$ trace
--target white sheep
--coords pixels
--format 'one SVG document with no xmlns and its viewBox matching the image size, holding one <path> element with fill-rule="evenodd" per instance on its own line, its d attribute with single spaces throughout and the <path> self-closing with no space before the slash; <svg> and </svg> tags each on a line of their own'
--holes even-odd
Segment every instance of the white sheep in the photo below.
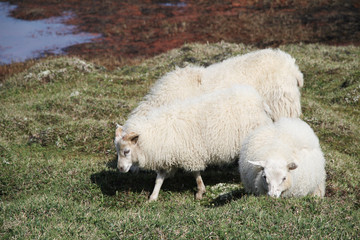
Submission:
<svg viewBox="0 0 360 240">
<path fill-rule="evenodd" d="M 192 67 L 178 68 L 159 79 L 140 103 L 136 109 L 131 113 L 130 118 L 145 115 L 153 108 L 172 103 L 177 100 L 181 100 L 207 93 L 218 89 L 230 87 L 235 84 L 245 84 L 253 86 L 265 100 L 272 112 L 272 119 L 277 120 L 281 117 L 299 117 L 301 113 L 300 96 L 299 88 L 303 87 L 303 76 L 298 67 L 295 63 L 295 59 L 288 54 L 280 50 L 266 49 L 252 52 L 242 55 L 236 56 L 215 64 L 205 67 Z"/>
<path fill-rule="evenodd" d="M 258 128 L 248 135 L 241 148 L 241 153 L 239 161 L 239 168 L 241 179 L 247 192 L 257 195 L 266 194 L 273 197 L 298 197 L 308 195 L 323 197 L 325 193 L 325 180 L 326 176 L 325 169 L 325 160 L 319 144 L 319 140 L 309 125 L 297 118 L 281 118 L 278 122 Z"/>
<path fill-rule="evenodd" d="M 176 102 L 153 110 L 146 116 L 140 116 L 127 120 L 124 126 L 117 126 L 115 137 L 115 144 L 118 154 L 118 169 L 122 172 L 128 172 L 133 165 L 138 165 L 141 169 L 153 170 L 157 172 L 156 184 L 150 197 L 150 201 L 158 198 L 159 191 L 164 180 L 170 173 L 179 168 L 195 173 L 198 190 L 195 198 L 201 199 L 205 189 L 200 173 L 210 164 L 216 165 L 230 163 L 236 159 L 243 140 L 250 131 L 260 125 L 273 123 L 269 115 L 270 110 L 266 104 L 254 88 L 243 85 L 236 85 L 231 88 L 220 90 L 194 98 Z"/>
<path fill-rule="evenodd" d="M 301 113 L 300 94 L 300 89 L 303 85 L 303 75 L 295 63 L 295 59 L 288 54 L 280 50 L 264 49 L 227 59 L 220 63 L 214 64 L 207 67 L 203 73 L 202 80 L 203 88 L 207 91 L 211 91 L 219 87 L 228 87 L 236 83 L 241 84 L 247 84 L 253 86 L 265 100 L 272 112 L 272 118 L 276 121 L 282 117 L 300 117 Z"/>
<path fill-rule="evenodd" d="M 138 116 L 143 116 L 148 114 L 152 109 L 165 105 L 173 103 L 175 101 L 182 100 L 200 95 L 204 92 L 201 89 L 201 76 L 204 69 L 203 67 L 188 66 L 184 68 L 177 68 L 173 71 L 166 74 L 156 82 L 149 92 L 138 105 L 130 114 L 129 118 L 135 118 Z"/>
</svg>

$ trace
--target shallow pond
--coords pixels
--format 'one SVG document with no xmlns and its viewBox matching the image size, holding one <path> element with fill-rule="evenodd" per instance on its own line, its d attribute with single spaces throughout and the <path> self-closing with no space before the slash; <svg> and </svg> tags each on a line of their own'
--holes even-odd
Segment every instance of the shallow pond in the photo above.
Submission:
<svg viewBox="0 0 360 240">
<path fill-rule="evenodd" d="M 72 14 L 68 12 L 64 12 L 63 16 L 59 17 L 54 17 L 42 20 L 29 21 L 16 19 L 9 16 L 10 12 L 17 7 L 5 2 L 0 2 L 0 65 L 9 64 L 12 62 L 17 62 L 32 58 L 37 58 L 49 54 L 64 54 L 63 49 L 71 45 L 89 42 L 101 36 L 98 34 L 94 34 L 82 32 L 77 32 L 76 26 L 63 24 L 64 21 L 72 17 Z"/>
<path fill-rule="evenodd" d="M 38 57 L 48 54 L 57 54 L 65 52 L 70 55 L 75 55 L 87 60 L 92 59 L 99 60 L 108 67 L 114 67 L 134 59 L 153 56 L 181 46 L 185 43 L 210 43 L 223 41 L 227 42 L 248 44 L 259 48 L 276 47 L 286 44 L 309 43 L 319 43 L 337 45 L 360 44 L 360 6 L 359 1 L 345 1 L 337 0 L 330 4 L 328 0 L 313 1 L 309 0 L 294 1 L 290 0 L 274 1 L 263 0 L 233 1 L 228 0 L 216 1 L 176 0 L 172 1 L 156 0 L 109 0 L 105 1 L 83 0 L 71 0 L 55 1 L 38 0 L 34 1 L 16 1 L 19 6 L 10 13 L 14 18 L 8 17 L 8 12 L 15 7 L 5 3 L 0 3 L 1 12 L 0 41 L 0 63 L 8 63 L 12 60 L 20 61 L 30 57 Z M 100 33 L 97 35 L 87 34 L 78 32 Z M 58 13 L 64 13 L 60 18 Z M 24 19 L 33 21 L 17 20 Z"/>
</svg>

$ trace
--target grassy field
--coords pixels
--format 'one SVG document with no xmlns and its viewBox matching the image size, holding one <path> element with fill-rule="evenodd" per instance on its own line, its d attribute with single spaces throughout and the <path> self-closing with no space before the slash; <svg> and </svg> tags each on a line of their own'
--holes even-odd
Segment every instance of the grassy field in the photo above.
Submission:
<svg viewBox="0 0 360 240">
<path fill-rule="evenodd" d="M 202 201 L 194 201 L 196 185 L 192 176 L 182 172 L 165 181 L 157 203 L 148 203 L 147 199 L 153 187 L 155 176 L 154 172 L 141 172 L 137 174 L 120 174 L 115 168 L 116 153 L 113 144 L 115 122 L 123 123 L 130 112 L 147 92 L 156 79 L 177 66 L 192 64 L 205 66 L 238 54 L 243 54 L 256 49 L 249 46 L 224 43 L 207 45 L 190 44 L 136 64 L 118 68 L 112 71 L 75 58 L 65 57 L 40 60 L 26 66 L 25 71 L 19 71 L 16 64 L 14 72 L 0 82 L 0 162 L 1 166 L 0 183 L 0 239 L 211 239 L 270 239 L 274 238 L 319 239 L 357 239 L 360 233 L 360 169 L 359 165 L 360 151 L 360 47 L 336 47 L 320 45 L 286 45 L 279 47 L 295 57 L 305 79 L 305 86 L 302 91 L 303 119 L 312 126 L 319 137 L 327 162 L 326 198 L 322 199 L 307 197 L 299 199 L 273 199 L 266 197 L 257 197 L 245 194 L 235 167 L 221 169 L 211 168 L 203 173 L 207 193 Z M 7 71 L 11 73 L 12 65 Z"/>
</svg>

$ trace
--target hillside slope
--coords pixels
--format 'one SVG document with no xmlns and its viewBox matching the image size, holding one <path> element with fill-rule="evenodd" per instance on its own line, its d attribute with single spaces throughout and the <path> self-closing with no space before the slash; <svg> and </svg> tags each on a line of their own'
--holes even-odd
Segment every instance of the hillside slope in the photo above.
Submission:
<svg viewBox="0 0 360 240">
<path fill-rule="evenodd" d="M 6 78 L 0 85 L 0 208 L 0 238 L 70 238 L 75 239 L 124 238 L 203 238 L 264 237 L 283 238 L 292 237 L 337 239 L 342 238 L 355 238 L 359 235 L 360 163 L 360 47 L 347 46 L 341 47 L 318 45 L 286 45 L 279 47 L 293 56 L 304 74 L 305 83 L 302 92 L 303 119 L 312 126 L 319 138 L 327 161 L 326 169 L 327 173 L 326 198 L 322 200 L 308 197 L 301 199 L 273 199 L 245 195 L 238 174 L 234 171 L 212 169 L 203 174 L 208 193 L 203 201 L 197 202 L 193 200 L 195 183 L 192 177 L 180 172 L 172 179 L 166 180 L 158 203 L 146 204 L 147 197 L 152 189 L 155 178 L 154 173 L 142 172 L 136 175 L 118 173 L 114 166 L 116 156 L 113 139 L 116 122 L 123 123 L 130 112 L 159 77 L 178 66 L 182 67 L 191 64 L 206 66 L 238 54 L 243 54 L 256 49 L 251 46 L 223 43 L 213 44 L 190 44 L 147 60 L 137 65 L 122 67 L 112 71 L 75 58 L 64 57 L 39 60 L 35 65 L 20 73 Z"/>
</svg>

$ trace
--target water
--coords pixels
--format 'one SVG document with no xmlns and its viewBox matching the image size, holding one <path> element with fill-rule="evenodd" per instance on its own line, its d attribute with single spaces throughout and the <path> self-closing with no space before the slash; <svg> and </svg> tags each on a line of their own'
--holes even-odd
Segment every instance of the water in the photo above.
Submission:
<svg viewBox="0 0 360 240">
<path fill-rule="evenodd" d="M 80 33 L 74 33 L 76 30 L 76 26 L 63 24 L 62 22 L 71 17 L 71 13 L 66 13 L 61 17 L 55 17 L 42 20 L 29 21 L 16 19 L 9 16 L 10 11 L 16 8 L 16 6 L 5 2 L 0 2 L 0 65 L 24 61 L 28 59 L 41 57 L 46 54 L 64 54 L 64 48 L 72 45 L 89 42 L 96 38 L 100 38 L 100 34 Z"/>
<path fill-rule="evenodd" d="M 185 7 L 186 5 L 186 3 L 184 2 L 177 2 L 173 3 L 159 3 L 159 5 L 169 7 Z"/>
</svg>

